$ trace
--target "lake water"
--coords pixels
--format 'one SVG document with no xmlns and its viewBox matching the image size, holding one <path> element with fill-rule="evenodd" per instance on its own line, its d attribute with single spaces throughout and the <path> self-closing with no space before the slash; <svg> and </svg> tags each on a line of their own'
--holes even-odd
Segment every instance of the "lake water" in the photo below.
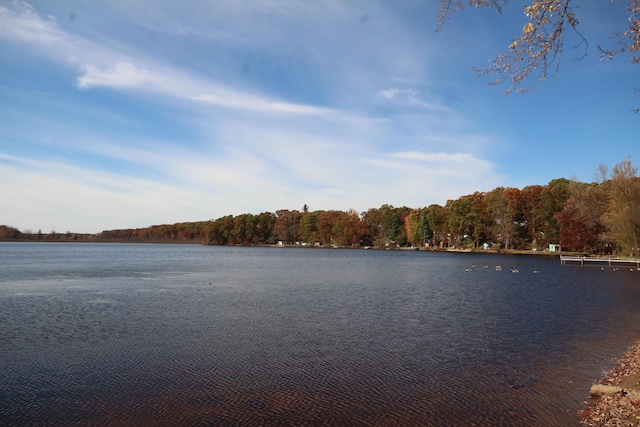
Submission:
<svg viewBox="0 0 640 427">
<path fill-rule="evenodd" d="M 226 426 L 301 425 L 565 426 L 578 424 L 577 413 L 587 399 L 590 386 L 640 337 L 640 272 L 597 267 L 560 265 L 558 258 L 402 251 L 221 247 L 192 245 L 25 243 L 0 243 L 0 426 L 139 425 L 217 425 Z"/>
</svg>

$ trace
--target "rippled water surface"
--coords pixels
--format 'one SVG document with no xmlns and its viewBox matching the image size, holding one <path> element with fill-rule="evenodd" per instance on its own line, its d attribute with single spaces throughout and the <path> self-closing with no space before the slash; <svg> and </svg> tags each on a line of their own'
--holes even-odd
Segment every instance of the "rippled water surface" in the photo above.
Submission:
<svg viewBox="0 0 640 427">
<path fill-rule="evenodd" d="M 256 425 L 339 425 L 562 426 L 577 425 L 577 412 L 587 397 L 589 386 L 640 337 L 640 272 L 590 266 L 562 266 L 556 258 L 541 257 L 389 251 L 214 247 L 191 245 L 0 243 L 0 425 Z"/>
</svg>

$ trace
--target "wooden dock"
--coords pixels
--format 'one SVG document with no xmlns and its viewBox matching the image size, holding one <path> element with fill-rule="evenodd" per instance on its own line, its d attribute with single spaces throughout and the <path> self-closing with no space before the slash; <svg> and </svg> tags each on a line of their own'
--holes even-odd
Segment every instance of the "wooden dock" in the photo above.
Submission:
<svg viewBox="0 0 640 427">
<path fill-rule="evenodd" d="M 605 257 L 596 257 L 574 256 L 570 256 L 560 255 L 561 264 L 572 263 L 579 263 L 584 266 L 587 263 L 594 263 L 598 265 L 628 265 L 630 264 L 640 268 L 640 259 L 623 258 Z"/>
</svg>

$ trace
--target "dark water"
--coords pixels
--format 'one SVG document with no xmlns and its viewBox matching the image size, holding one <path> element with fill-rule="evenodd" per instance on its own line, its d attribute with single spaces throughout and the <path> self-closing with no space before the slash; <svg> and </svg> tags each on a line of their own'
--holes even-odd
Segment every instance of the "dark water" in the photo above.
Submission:
<svg viewBox="0 0 640 427">
<path fill-rule="evenodd" d="M 180 245 L 0 243 L 0 426 L 57 425 L 327 425 L 574 426 L 591 384 L 640 337 L 640 272 L 588 266 L 561 266 L 557 259 L 541 257 L 386 251 L 215 247 Z"/>
</svg>

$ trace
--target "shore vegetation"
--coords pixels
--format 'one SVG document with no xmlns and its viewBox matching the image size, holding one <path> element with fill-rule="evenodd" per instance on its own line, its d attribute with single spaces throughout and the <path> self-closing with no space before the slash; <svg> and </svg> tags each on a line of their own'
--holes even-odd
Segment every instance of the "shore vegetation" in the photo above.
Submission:
<svg viewBox="0 0 640 427">
<path fill-rule="evenodd" d="M 640 238 L 640 179 L 629 157 L 609 170 L 604 164 L 600 166 L 593 182 L 588 183 L 562 178 L 552 180 L 546 185 L 533 185 L 522 188 L 499 187 L 487 192 L 478 191 L 446 202 L 444 206 L 433 204 L 422 208 L 397 207 L 387 204 L 363 212 L 332 210 L 310 210 L 306 203 L 301 211 L 284 209 L 256 214 L 229 215 L 205 221 L 158 225 L 141 228 L 106 230 L 96 234 L 21 231 L 8 225 L 0 225 L 0 241 L 77 241 L 199 243 L 214 245 L 292 245 L 296 246 L 439 249 L 546 251 L 552 245 L 560 245 L 561 250 L 592 254 L 635 257 L 639 256 Z"/>
</svg>

